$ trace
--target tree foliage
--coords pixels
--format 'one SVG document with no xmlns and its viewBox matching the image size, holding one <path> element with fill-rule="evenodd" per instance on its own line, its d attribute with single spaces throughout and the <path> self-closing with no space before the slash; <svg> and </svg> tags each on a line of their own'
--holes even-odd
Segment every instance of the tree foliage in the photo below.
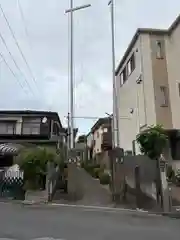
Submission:
<svg viewBox="0 0 180 240">
<path fill-rule="evenodd" d="M 24 171 L 24 175 L 25 181 L 29 181 L 32 183 L 33 181 L 36 186 L 46 174 L 47 172 L 47 163 L 48 161 L 52 162 L 56 165 L 60 165 L 63 160 L 63 155 L 62 157 L 61 151 L 58 155 L 56 152 L 56 149 L 45 147 L 35 147 L 31 148 L 24 148 L 17 157 L 16 159 L 16 163 L 20 166 L 20 169 Z"/>
<path fill-rule="evenodd" d="M 140 146 L 140 150 L 142 154 L 146 155 L 150 158 L 152 159 L 156 159 L 159 158 L 162 153 L 164 148 L 165 148 L 168 138 L 165 132 L 165 131 L 161 125 L 155 125 L 157 126 L 153 126 L 146 128 L 148 129 L 144 131 L 139 134 L 138 135 L 136 139 L 137 142 Z"/>
<path fill-rule="evenodd" d="M 86 135 L 80 135 L 78 138 L 77 142 L 80 143 L 85 143 L 86 141 Z"/>
</svg>

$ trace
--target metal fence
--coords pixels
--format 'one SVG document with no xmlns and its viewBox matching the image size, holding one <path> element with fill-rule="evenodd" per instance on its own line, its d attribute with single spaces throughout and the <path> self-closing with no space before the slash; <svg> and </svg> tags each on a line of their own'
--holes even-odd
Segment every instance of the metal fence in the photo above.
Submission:
<svg viewBox="0 0 180 240">
<path fill-rule="evenodd" d="M 19 166 L 14 165 L 13 167 L 1 169 L 0 174 L 0 197 L 1 199 L 8 198 L 15 199 L 24 200 L 25 196 L 25 192 L 23 188 L 24 184 L 24 175 L 22 171 L 17 167 Z"/>
</svg>

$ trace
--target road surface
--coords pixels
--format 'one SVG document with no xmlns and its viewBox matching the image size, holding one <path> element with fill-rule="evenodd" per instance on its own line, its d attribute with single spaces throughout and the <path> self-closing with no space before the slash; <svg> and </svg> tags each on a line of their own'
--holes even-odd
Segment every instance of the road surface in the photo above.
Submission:
<svg viewBox="0 0 180 240">
<path fill-rule="evenodd" d="M 160 239 L 167 240 L 171 239 L 175 240 L 180 238 L 180 220 L 157 216 L 148 216 L 145 214 L 134 214 L 133 212 L 119 211 L 85 208 L 65 206 L 24 206 L 16 204 L 0 203 L 0 213 L 1 218 L 0 225 L 0 238 L 24 240 L 29 240 L 39 238 L 49 238 L 69 240 L 120 240 L 118 239 L 127 240 L 152 240 Z"/>
</svg>

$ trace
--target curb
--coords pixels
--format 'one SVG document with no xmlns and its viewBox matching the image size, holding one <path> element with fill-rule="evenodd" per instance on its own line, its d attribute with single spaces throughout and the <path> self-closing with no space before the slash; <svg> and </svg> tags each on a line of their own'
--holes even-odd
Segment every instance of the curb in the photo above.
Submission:
<svg viewBox="0 0 180 240">
<path fill-rule="evenodd" d="M 32 201 L 28 200 L 25 200 L 20 202 L 22 203 L 20 204 L 25 205 L 44 205 L 48 204 L 48 201 L 38 201 L 30 200 Z"/>
<path fill-rule="evenodd" d="M 167 213 L 161 213 L 162 216 L 170 217 L 171 218 L 180 219 L 180 213 L 178 212 L 171 212 Z"/>
<path fill-rule="evenodd" d="M 50 202 L 42 202 L 40 203 L 36 202 L 33 204 L 30 205 L 45 205 L 51 207 L 72 207 L 81 208 L 89 210 L 94 210 L 114 212 L 122 212 L 132 214 L 137 214 L 143 216 L 148 216 L 146 215 L 153 217 L 163 217 L 161 216 L 172 218 L 180 219 L 180 212 L 165 212 L 167 213 L 161 212 L 151 212 L 141 209 L 132 209 L 112 207 L 107 207 L 89 206 L 81 205 L 75 204 L 77 205 L 67 204 L 58 204 Z"/>
<path fill-rule="evenodd" d="M 117 212 L 122 212 L 132 214 L 137 214 L 143 216 L 149 215 L 148 216 L 160 217 L 162 216 L 176 219 L 180 219 L 180 211 L 176 212 L 151 212 L 141 209 L 133 209 L 121 208 L 113 207 L 89 206 L 74 204 L 75 205 L 69 204 L 58 204 L 46 201 L 35 201 L 23 200 L 25 201 L 19 200 L 3 200 L 5 201 L 0 201 L 0 203 L 9 204 L 19 204 L 25 206 L 38 206 L 57 207 L 73 207 L 90 210 L 95 210 L 112 212 L 116 213 Z"/>
</svg>

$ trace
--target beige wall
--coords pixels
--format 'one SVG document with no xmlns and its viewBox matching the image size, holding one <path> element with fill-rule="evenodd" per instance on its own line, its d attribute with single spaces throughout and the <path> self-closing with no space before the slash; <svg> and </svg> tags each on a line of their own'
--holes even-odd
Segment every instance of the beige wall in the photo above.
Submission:
<svg viewBox="0 0 180 240">
<path fill-rule="evenodd" d="M 150 38 L 148 34 L 144 34 L 139 37 L 136 42 L 132 50 L 124 64 L 121 69 L 119 73 L 123 70 L 133 52 L 135 53 L 135 59 L 136 65 L 135 69 L 128 78 L 124 85 L 120 88 L 120 76 L 117 76 L 116 81 L 117 81 L 118 89 L 119 108 L 120 110 L 119 114 L 120 118 L 119 120 L 120 140 L 121 145 L 125 150 L 132 150 L 132 141 L 136 139 L 136 135 L 139 133 L 140 129 L 152 124 L 156 123 L 155 105 L 154 100 L 154 96 L 152 76 L 152 66 L 150 46 Z M 137 79 L 141 77 L 142 81 L 141 84 L 137 84 Z M 134 110 L 133 114 L 129 113 L 132 108 Z M 122 118 L 126 116 L 128 118 Z M 151 99 L 151 101 L 148 100 Z"/>
<path fill-rule="evenodd" d="M 118 88 L 119 112 L 120 117 L 119 121 L 120 137 L 120 143 L 124 150 L 132 150 L 132 141 L 135 140 L 137 133 L 145 128 L 154 124 L 162 124 L 165 128 L 169 129 L 173 128 L 180 129 L 180 113 L 179 109 L 180 103 L 180 95 L 178 85 L 180 82 L 180 69 L 179 65 L 180 49 L 179 38 L 180 40 L 180 26 L 174 30 L 171 36 L 161 34 L 141 34 L 138 38 L 120 71 L 119 76 L 133 52 L 135 52 L 136 68 L 128 78 L 124 85 L 120 88 L 120 76 L 116 77 L 117 84 Z M 162 86 L 167 88 L 168 105 L 163 107 L 162 104 L 160 88 Z M 156 41 L 160 40 L 163 45 L 163 59 L 157 59 L 156 54 L 157 49 L 156 46 Z M 141 84 L 137 84 L 136 80 L 141 76 L 142 81 Z M 122 115 L 128 117 L 128 119 L 121 119 Z M 130 114 L 130 109 L 134 109 L 133 114 Z"/>
<path fill-rule="evenodd" d="M 165 45 L 166 35 L 158 34 L 160 35 L 151 35 L 150 37 L 151 53 L 152 65 L 153 81 L 153 85 L 155 97 L 155 102 L 156 122 L 158 124 L 162 124 L 164 128 L 169 129 L 173 128 L 172 123 L 172 117 L 170 101 L 169 96 L 169 90 L 168 77 L 166 59 L 167 59 L 166 54 L 166 49 Z M 157 58 L 157 41 L 161 41 L 162 51 L 162 56 L 161 58 Z M 166 101 L 167 99 L 167 104 L 163 106 L 164 98 L 161 92 L 161 86 L 165 87 L 167 91 L 167 96 Z"/>
<path fill-rule="evenodd" d="M 179 94 L 178 83 L 180 83 L 180 63 L 179 65 L 180 59 L 180 26 L 176 26 L 178 27 L 172 32 L 171 36 L 167 37 L 166 40 L 167 60 L 168 79 L 169 81 L 169 91 L 170 97 L 171 103 L 170 101 L 172 113 L 172 118 L 173 128 L 178 129 L 180 129 L 180 98 Z"/>
</svg>

